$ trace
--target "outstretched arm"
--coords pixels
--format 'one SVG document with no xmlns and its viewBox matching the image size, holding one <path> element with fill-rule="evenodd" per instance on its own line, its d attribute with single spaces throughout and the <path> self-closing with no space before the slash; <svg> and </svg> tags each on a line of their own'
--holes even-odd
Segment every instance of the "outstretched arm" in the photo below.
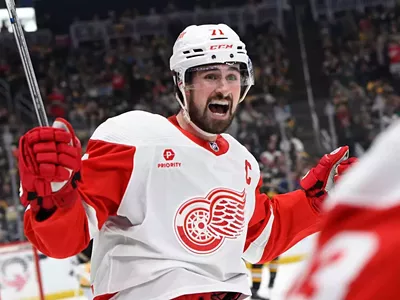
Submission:
<svg viewBox="0 0 400 300">
<path fill-rule="evenodd" d="M 301 185 L 303 189 L 269 198 L 268 196 L 259 192 L 262 183 L 261 178 L 256 191 L 256 203 L 253 215 L 249 223 L 244 253 L 243 258 L 252 263 L 262 263 L 270 261 L 281 254 L 306 237 L 320 230 L 321 226 L 322 217 L 320 213 L 320 205 L 327 195 L 327 191 L 333 184 L 337 167 L 348 158 L 348 147 L 342 147 L 329 154 L 325 155 L 319 162 L 317 166 L 311 169 L 301 181 Z"/>
<path fill-rule="evenodd" d="M 256 199 L 256 206 L 248 228 L 244 255 L 243 258 L 252 263 L 262 263 L 273 260 L 276 257 L 281 254 L 307 236 L 320 230 L 321 218 L 319 214 L 310 204 L 304 191 L 297 190 L 293 192 L 276 196 L 270 199 L 267 195 L 257 192 Z"/>
</svg>

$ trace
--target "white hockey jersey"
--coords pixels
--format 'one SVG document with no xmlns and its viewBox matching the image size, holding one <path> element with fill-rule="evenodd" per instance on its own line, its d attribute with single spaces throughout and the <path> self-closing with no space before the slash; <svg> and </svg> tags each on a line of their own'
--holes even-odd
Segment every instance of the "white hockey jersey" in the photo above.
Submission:
<svg viewBox="0 0 400 300">
<path fill-rule="evenodd" d="M 270 261 L 303 238 L 319 230 L 319 216 L 311 207 L 303 191 L 297 191 L 270 199 L 265 195 L 259 193 L 260 173 L 256 159 L 231 136 L 223 134 L 211 143 L 200 139 L 179 127 L 175 117 L 168 119 L 161 116 L 140 111 L 132 111 L 110 119 L 97 128 L 90 140 L 82 164 L 82 179 L 78 186 L 82 201 L 77 203 L 71 210 L 58 210 L 47 220 L 38 223 L 30 210 L 25 213 L 25 232 L 30 241 L 46 254 L 55 257 L 67 257 L 78 253 L 87 246 L 89 240 L 93 237 L 92 272 L 93 289 L 95 296 L 118 293 L 117 299 L 163 300 L 200 292 L 229 291 L 250 295 L 245 263 L 242 258 L 254 263 Z"/>
<path fill-rule="evenodd" d="M 285 299 L 292 300 L 373 300 L 377 299 L 392 300 L 399 300 L 400 288 L 399 284 L 400 272 L 400 260 L 396 258 L 400 247 L 400 235 L 397 231 L 400 227 L 400 142 L 399 138 L 400 128 L 400 121 L 396 121 L 375 139 L 373 144 L 359 162 L 346 173 L 332 191 L 325 204 L 326 218 L 325 224 L 318 238 L 317 246 L 306 266 L 299 275 Z"/>
</svg>

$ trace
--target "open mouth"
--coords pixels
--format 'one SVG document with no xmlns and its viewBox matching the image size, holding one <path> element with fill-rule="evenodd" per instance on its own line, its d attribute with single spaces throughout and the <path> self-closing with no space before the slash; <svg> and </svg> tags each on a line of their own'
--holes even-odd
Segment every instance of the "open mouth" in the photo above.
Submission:
<svg viewBox="0 0 400 300">
<path fill-rule="evenodd" d="M 226 100 L 214 100 L 210 102 L 208 106 L 209 110 L 214 114 L 222 116 L 226 115 L 228 113 L 230 106 L 230 102 Z"/>
</svg>

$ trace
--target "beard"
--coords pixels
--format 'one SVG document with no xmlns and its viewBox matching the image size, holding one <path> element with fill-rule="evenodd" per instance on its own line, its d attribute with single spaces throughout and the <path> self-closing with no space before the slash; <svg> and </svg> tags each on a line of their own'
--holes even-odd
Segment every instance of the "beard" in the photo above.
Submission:
<svg viewBox="0 0 400 300">
<path fill-rule="evenodd" d="M 209 133 L 214 134 L 220 134 L 225 132 L 229 127 L 234 119 L 235 113 L 233 110 L 233 101 L 231 95 L 225 97 L 221 94 L 214 94 L 208 98 L 205 108 L 199 108 L 196 104 L 191 94 L 188 100 L 188 111 L 192 122 L 202 130 Z M 230 106 L 228 112 L 228 118 L 224 120 L 214 119 L 211 112 L 208 107 L 210 102 L 213 100 L 222 100 L 224 99 L 230 101 Z"/>
</svg>

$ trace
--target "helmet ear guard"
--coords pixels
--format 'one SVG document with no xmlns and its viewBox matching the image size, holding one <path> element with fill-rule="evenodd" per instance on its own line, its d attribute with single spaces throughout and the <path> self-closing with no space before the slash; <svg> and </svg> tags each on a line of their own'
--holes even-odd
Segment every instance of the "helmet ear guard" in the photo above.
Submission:
<svg viewBox="0 0 400 300">
<path fill-rule="evenodd" d="M 185 92 L 181 90 L 184 89 L 184 81 L 181 80 L 182 73 L 174 71 L 172 71 L 173 73 L 174 89 L 175 97 L 181 107 L 181 109 L 185 112 L 187 112 L 188 108 L 187 105 L 187 101 L 186 97 L 183 93 Z M 182 89 L 180 87 L 181 85 Z"/>
</svg>

